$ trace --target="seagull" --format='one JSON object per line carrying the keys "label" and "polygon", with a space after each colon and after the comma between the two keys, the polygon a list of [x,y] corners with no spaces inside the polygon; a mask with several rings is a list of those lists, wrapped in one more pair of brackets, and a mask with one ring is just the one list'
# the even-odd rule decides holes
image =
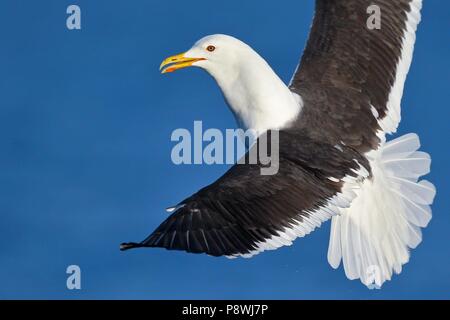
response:
{"label": "seagull", "polygon": [[[168,73],[191,66],[202,68],[215,79],[240,128],[258,131],[258,142],[272,132],[279,132],[279,171],[273,175],[261,175],[262,163],[236,164],[218,180],[167,210],[172,214],[141,243],[122,243],[121,250],[143,247],[156,247],[218,256],[250,258],[264,251],[291,245],[295,239],[306,236],[326,221],[332,219],[327,259],[334,269],[342,265],[348,279],[358,279],[368,287],[381,285],[402,271],[402,266],[409,261],[411,251],[422,242],[422,231],[432,218],[431,207],[436,191],[433,184],[420,178],[430,172],[431,157],[420,150],[419,137],[413,133],[389,140],[388,136],[396,132],[401,119],[401,103],[406,77],[412,61],[416,30],[421,18],[422,0],[316,0],[315,16],[302,58],[289,84],[285,84],[265,60],[248,45],[232,36],[219,34],[207,36],[199,40],[187,52],[169,57],[161,63],[161,73]],[[368,8],[373,5],[380,9],[381,28],[368,28]]]}

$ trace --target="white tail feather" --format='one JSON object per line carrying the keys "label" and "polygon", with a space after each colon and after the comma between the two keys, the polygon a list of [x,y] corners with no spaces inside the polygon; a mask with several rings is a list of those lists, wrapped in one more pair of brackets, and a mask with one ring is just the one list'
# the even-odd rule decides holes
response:
{"label": "white tail feather", "polygon": [[337,268],[342,259],[346,275],[350,279],[359,279],[367,286],[380,286],[386,281],[391,279],[393,272],[400,273],[403,265],[409,261],[409,249],[415,248],[422,240],[421,228],[426,227],[431,218],[431,210],[429,206],[433,201],[436,192],[433,184],[424,180],[418,182],[419,177],[429,172],[431,160],[428,154],[417,151],[421,145],[418,136],[414,134],[409,134],[384,144],[376,151],[368,154],[372,170],[372,178],[364,180],[360,190],[355,190],[357,196],[349,208],[341,210],[341,215],[333,216],[328,254],[328,261],[332,267]]}

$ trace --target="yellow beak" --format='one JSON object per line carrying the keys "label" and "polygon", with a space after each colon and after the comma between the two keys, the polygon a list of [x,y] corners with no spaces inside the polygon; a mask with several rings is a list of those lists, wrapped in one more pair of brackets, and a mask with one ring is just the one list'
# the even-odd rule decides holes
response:
{"label": "yellow beak", "polygon": [[176,71],[176,70],[192,66],[195,62],[203,60],[207,60],[204,58],[189,58],[185,57],[185,53],[180,54],[169,57],[162,62],[160,66],[160,70],[162,74],[167,73]]}

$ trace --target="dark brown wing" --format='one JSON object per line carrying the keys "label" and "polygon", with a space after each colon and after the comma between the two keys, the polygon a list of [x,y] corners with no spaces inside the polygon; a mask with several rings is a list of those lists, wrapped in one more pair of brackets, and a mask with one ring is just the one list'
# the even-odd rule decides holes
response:
{"label": "dark brown wing", "polygon": [[330,145],[316,142],[296,130],[289,132],[280,132],[279,145],[279,172],[274,175],[261,175],[261,164],[237,164],[215,182],[183,201],[174,209],[174,213],[168,218],[146,239],[139,243],[126,243],[121,246],[122,250],[138,247],[161,247],[171,250],[183,250],[195,253],[205,253],[215,256],[251,256],[267,249],[273,249],[288,244],[297,237],[306,235],[334,214],[338,213],[339,207],[349,206],[353,196],[352,192],[344,191],[346,183],[359,178],[358,172],[367,172],[368,165],[365,159],[352,149],[339,150]]}
{"label": "dark brown wing", "polygon": [[[415,39],[415,32],[420,19],[421,0],[317,0],[315,16],[307,45],[299,66],[293,77],[290,87],[303,98],[304,106],[298,125],[308,130],[311,137],[331,143],[342,143],[352,147],[361,152],[365,152],[378,147],[379,140],[376,134],[379,130],[389,133],[395,132],[400,121],[400,103],[405,79],[410,66]],[[377,12],[375,5],[380,9],[381,29],[370,29],[368,24]]]}

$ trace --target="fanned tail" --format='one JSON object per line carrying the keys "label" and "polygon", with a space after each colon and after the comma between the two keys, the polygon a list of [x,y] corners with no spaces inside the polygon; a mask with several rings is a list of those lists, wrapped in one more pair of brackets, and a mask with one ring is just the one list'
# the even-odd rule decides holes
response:
{"label": "fanned tail", "polygon": [[383,144],[378,150],[368,154],[373,174],[372,178],[364,181],[360,189],[356,190],[357,196],[349,208],[342,210],[342,215],[333,217],[328,254],[328,261],[332,267],[338,268],[342,259],[346,275],[350,279],[360,279],[362,283],[372,288],[374,286],[380,287],[386,281],[391,279],[393,272],[400,273],[404,264],[408,262],[410,249],[415,249],[422,240],[421,228],[426,227],[431,219],[432,215],[430,206],[433,201],[436,192],[433,184],[425,180],[418,181],[420,177],[429,173],[431,161],[430,156],[426,153],[417,151],[420,147],[420,142],[417,134],[409,134]]}

